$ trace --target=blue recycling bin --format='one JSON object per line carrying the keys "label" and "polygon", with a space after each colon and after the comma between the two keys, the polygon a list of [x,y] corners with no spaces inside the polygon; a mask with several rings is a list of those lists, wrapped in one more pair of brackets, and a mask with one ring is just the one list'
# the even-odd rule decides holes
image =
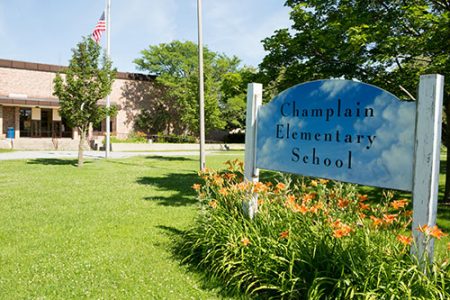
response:
{"label": "blue recycling bin", "polygon": [[16,138],[15,137],[15,131],[13,127],[8,127],[7,130],[7,138],[12,139]]}

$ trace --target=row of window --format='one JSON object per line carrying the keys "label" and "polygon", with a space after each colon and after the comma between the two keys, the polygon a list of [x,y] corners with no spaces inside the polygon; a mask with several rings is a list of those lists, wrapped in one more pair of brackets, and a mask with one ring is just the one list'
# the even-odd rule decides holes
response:
{"label": "row of window", "polygon": [[72,138],[72,128],[69,127],[65,121],[63,117],[61,121],[53,121],[53,113],[52,109],[40,109],[40,120],[32,120],[32,108],[20,108],[20,137],[27,137],[67,137]]}

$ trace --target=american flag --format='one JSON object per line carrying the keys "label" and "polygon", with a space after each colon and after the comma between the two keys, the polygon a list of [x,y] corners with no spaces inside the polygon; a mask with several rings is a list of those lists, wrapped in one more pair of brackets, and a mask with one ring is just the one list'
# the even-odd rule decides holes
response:
{"label": "american flag", "polygon": [[102,32],[106,31],[105,13],[103,12],[94,29],[92,35],[92,39],[98,44],[100,40],[102,33]]}

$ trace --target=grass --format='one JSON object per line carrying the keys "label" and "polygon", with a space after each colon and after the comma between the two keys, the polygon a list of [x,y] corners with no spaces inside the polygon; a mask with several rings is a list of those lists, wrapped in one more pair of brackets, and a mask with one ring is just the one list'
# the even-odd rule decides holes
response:
{"label": "grass", "polygon": [[[220,290],[212,288],[197,274],[180,265],[178,259],[173,257],[171,250],[174,242],[184,230],[193,225],[197,210],[192,184],[199,181],[196,173],[199,163],[196,157],[153,157],[150,153],[148,157],[137,157],[120,160],[89,160],[82,169],[76,168],[76,160],[42,159],[0,162],[0,299],[78,299],[83,298],[118,299],[214,299],[223,297]],[[227,155],[207,156],[208,168],[223,168],[223,161],[237,157],[243,159],[242,152],[237,151]],[[441,206],[438,212],[438,225],[450,234],[450,206]],[[449,240],[448,236],[437,243],[436,248],[441,251]],[[364,188],[374,198],[381,193],[380,189]],[[275,174],[263,171],[262,176],[271,177]]]}
{"label": "grass", "polygon": [[[43,159],[15,161],[1,161],[0,169],[0,299],[80,299],[85,298],[108,299],[213,299],[222,297],[217,290],[207,288],[196,274],[188,272],[170,253],[173,242],[181,232],[191,226],[197,211],[191,186],[197,179],[198,160],[187,157],[150,157],[119,160],[100,160],[88,161],[83,169],[75,167],[76,160]],[[219,168],[231,156],[208,157],[208,166]]]}

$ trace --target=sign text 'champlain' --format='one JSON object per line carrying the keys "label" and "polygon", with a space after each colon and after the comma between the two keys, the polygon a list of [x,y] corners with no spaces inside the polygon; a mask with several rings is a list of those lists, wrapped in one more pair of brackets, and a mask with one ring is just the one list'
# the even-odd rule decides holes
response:
{"label": "sign text 'champlain'", "polygon": [[[343,104],[339,97],[334,104],[324,108],[311,108],[301,107],[295,100],[286,102],[280,105],[280,114],[284,117],[289,118],[289,122],[279,123],[276,124],[276,138],[296,141],[300,144],[304,142],[325,143],[330,142],[348,144],[355,144],[359,145],[369,151],[376,140],[376,135],[368,134],[360,134],[347,132],[337,129],[321,132],[302,129],[302,121],[310,119],[321,120],[325,122],[329,122],[335,119],[362,119],[374,117],[374,107],[361,107],[360,102],[351,102]],[[291,161],[306,164],[321,166],[352,169],[352,150],[348,151],[346,157],[335,158],[321,157],[314,146],[310,153],[303,153],[300,147],[293,147],[291,151]],[[298,122],[292,122],[292,118],[298,118]]]}

